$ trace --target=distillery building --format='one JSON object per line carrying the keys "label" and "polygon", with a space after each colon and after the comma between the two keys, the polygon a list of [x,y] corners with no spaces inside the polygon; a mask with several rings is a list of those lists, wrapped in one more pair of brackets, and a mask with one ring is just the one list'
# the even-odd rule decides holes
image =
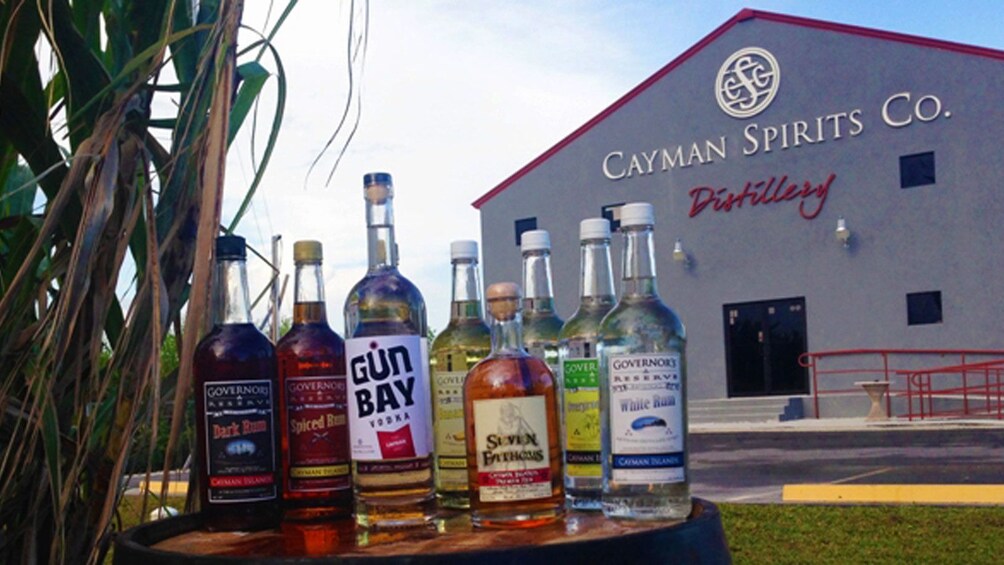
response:
{"label": "distillery building", "polygon": [[[806,352],[864,349],[1004,349],[1004,148],[1004,52],[912,36],[746,9],[473,203],[481,214],[485,281],[520,280],[520,233],[534,229],[550,230],[557,305],[563,319],[571,315],[578,301],[578,224],[581,219],[603,215],[617,225],[618,207],[627,202],[652,202],[656,212],[655,238],[660,292],[686,324],[690,401],[776,397],[812,416],[812,377],[797,359]],[[820,408],[824,416],[861,415],[862,395],[849,403],[834,398]],[[613,255],[615,273],[620,274],[621,242],[615,234]]]}

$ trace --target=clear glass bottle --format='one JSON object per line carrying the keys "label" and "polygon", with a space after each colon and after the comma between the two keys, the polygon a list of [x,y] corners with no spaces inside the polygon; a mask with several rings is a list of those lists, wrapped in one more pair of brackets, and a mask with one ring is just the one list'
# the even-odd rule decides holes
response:
{"label": "clear glass bottle", "polygon": [[349,418],[356,522],[363,527],[399,527],[426,524],[434,517],[436,507],[431,463],[433,438],[432,433],[426,312],[423,296],[412,283],[398,272],[392,203],[394,186],[388,173],[371,173],[364,176],[369,262],[368,272],[351,290],[345,302],[346,352],[348,374]]}
{"label": "clear glass bottle", "polygon": [[199,342],[194,354],[194,386],[196,405],[197,451],[199,462],[201,510],[209,530],[250,530],[274,527],[279,521],[279,478],[276,435],[278,387],[275,352],[271,343],[252,323],[246,271],[246,250],[244,238],[237,236],[219,236],[215,243],[216,254],[214,328]]}
{"label": "clear glass bottle", "polygon": [[470,369],[491,352],[490,330],[483,319],[480,278],[478,272],[478,242],[465,240],[451,242],[452,292],[450,321],[445,329],[436,336],[430,351],[433,415],[435,434],[435,468],[436,496],[441,506],[448,508],[468,508],[469,503],[463,396],[464,381]]}
{"label": "clear glass bottle", "polygon": [[550,258],[551,247],[549,233],[545,230],[532,230],[522,233],[521,244],[523,279],[525,294],[523,305],[523,331],[525,347],[530,354],[543,359],[554,374],[558,374],[558,348],[559,336],[563,323],[555,309]]}
{"label": "clear glass bottle", "polygon": [[642,519],[684,519],[691,513],[691,502],[687,464],[687,435],[685,329],[677,315],[663,303],[658,295],[653,240],[654,211],[649,203],[632,203],[621,207],[621,230],[624,234],[623,274],[620,299],[601,324],[599,347],[603,485],[602,500],[603,512],[608,517]]}
{"label": "clear glass bottle", "polygon": [[323,255],[321,243],[316,241],[298,241],[294,243],[295,283],[292,326],[275,347],[279,368],[280,423],[283,469],[283,519],[288,520],[309,520],[350,516],[352,510],[352,500],[347,413],[347,391],[344,341],[328,326],[322,265]]}
{"label": "clear glass bottle", "polygon": [[538,526],[552,522],[564,516],[563,468],[560,447],[556,381],[548,367],[540,358],[529,355],[523,347],[519,286],[514,283],[495,283],[487,289],[488,308],[493,319],[491,330],[492,353],[471,370],[464,384],[465,420],[472,523],[477,527],[520,528]]}
{"label": "clear glass bottle", "polygon": [[562,412],[564,436],[565,486],[569,504],[574,509],[599,510],[601,506],[602,469],[600,455],[600,426],[597,346],[600,324],[603,318],[613,307],[616,301],[610,255],[610,222],[603,218],[590,218],[580,222],[580,304],[574,314],[566,321],[559,335],[560,378],[562,391]]}

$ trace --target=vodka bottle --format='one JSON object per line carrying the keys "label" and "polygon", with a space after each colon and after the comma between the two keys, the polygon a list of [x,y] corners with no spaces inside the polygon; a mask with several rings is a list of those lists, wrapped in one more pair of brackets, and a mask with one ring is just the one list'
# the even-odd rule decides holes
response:
{"label": "vodka bottle", "polygon": [[271,527],[279,522],[279,480],[276,434],[277,390],[276,360],[273,345],[252,323],[247,281],[245,240],[238,236],[221,236],[215,241],[216,255],[214,328],[198,343],[194,355],[197,443],[199,461],[201,509],[210,530],[245,530]]}
{"label": "vodka bottle", "polygon": [[350,292],[345,303],[346,354],[348,374],[349,420],[356,520],[362,527],[397,527],[425,524],[433,518],[435,510],[431,462],[432,434],[425,303],[418,289],[398,271],[392,206],[393,188],[391,176],[386,173],[371,173],[364,176],[368,242],[369,270]]}
{"label": "vodka bottle", "polygon": [[493,319],[491,330],[492,353],[471,370],[464,384],[465,420],[472,523],[477,527],[531,527],[553,522],[564,515],[564,496],[557,402],[557,388],[554,376],[542,359],[529,355],[523,347],[519,287],[514,283],[496,283],[487,290],[488,307]]}
{"label": "vodka bottle", "polygon": [[478,272],[478,244],[474,241],[453,241],[451,246],[452,280],[452,297],[450,309],[450,320],[446,328],[435,337],[430,354],[432,382],[433,416],[435,432],[435,457],[434,461],[437,498],[441,506],[449,508],[467,508],[469,504],[463,397],[464,380],[472,367],[489,354],[491,349],[490,332],[482,317],[481,287]]}
{"label": "vodka bottle", "polygon": [[555,311],[550,260],[550,238],[547,230],[533,230],[522,233],[521,245],[523,277],[525,292],[523,312],[523,330],[525,346],[529,353],[544,360],[554,374],[558,374],[558,346],[559,336],[563,323]]}
{"label": "vodka bottle", "polygon": [[347,393],[344,342],[328,325],[324,293],[322,265],[322,245],[316,241],[298,241],[294,243],[295,289],[292,327],[277,344],[276,351],[279,367],[280,389],[280,422],[283,468],[283,515],[285,520],[311,520],[320,518],[349,516],[352,511],[352,501],[347,414]]}
{"label": "vodka bottle", "polygon": [[621,208],[621,229],[624,235],[623,276],[620,299],[601,324],[599,347],[603,479],[602,508],[607,517],[645,519],[682,519],[689,515],[691,506],[687,460],[685,330],[677,315],[661,301],[657,288],[653,241],[654,211],[649,203],[632,203]]}
{"label": "vodka bottle", "polygon": [[565,484],[568,500],[572,508],[595,510],[600,509],[602,474],[600,455],[600,421],[599,404],[597,342],[601,320],[614,307],[615,299],[610,253],[610,222],[603,218],[591,218],[580,222],[580,305],[564,325],[560,333],[559,354],[561,371],[565,465],[566,473]]}

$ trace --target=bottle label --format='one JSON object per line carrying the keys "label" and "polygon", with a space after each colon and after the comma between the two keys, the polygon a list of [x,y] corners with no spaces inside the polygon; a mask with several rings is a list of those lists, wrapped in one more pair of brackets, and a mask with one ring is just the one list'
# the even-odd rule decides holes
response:
{"label": "bottle label", "polygon": [[550,497],[552,493],[551,474],[546,405],[544,396],[532,396],[495,399],[477,400],[473,402],[477,455],[479,498],[482,502],[516,501]]}
{"label": "bottle label", "polygon": [[375,336],[347,339],[345,345],[348,363],[349,423],[352,459],[359,461],[373,461],[427,457],[430,452],[431,434],[429,412],[428,356],[423,337],[412,335],[399,336]]}
{"label": "bottle label", "polygon": [[672,483],[685,481],[684,454],[685,425],[683,418],[681,369],[681,359],[678,353],[611,356],[609,360],[611,460],[612,480],[624,484]]}
{"label": "bottle label", "polygon": [[273,499],[277,497],[273,413],[273,393],[271,380],[228,381],[205,382],[203,391],[205,404],[208,493],[208,502],[224,504],[259,501]]}
{"label": "bottle label", "polygon": [[463,386],[467,373],[463,371],[434,371],[432,375],[434,422],[435,422],[435,447],[439,486],[448,490],[465,490],[468,484],[464,419]]}
{"label": "bottle label", "polygon": [[571,477],[586,477],[597,478],[602,477],[602,471],[600,453],[600,429],[598,371],[598,359],[568,359],[563,361],[564,406],[565,416],[566,474]]}
{"label": "bottle label", "polygon": [[293,492],[306,492],[350,489],[346,398],[347,394],[346,376],[332,376],[288,377],[284,383],[285,388],[288,440],[288,491]]}

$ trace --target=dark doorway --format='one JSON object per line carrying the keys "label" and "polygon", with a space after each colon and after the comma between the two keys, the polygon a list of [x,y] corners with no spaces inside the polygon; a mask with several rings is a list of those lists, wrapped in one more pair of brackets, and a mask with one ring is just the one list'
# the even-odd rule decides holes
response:
{"label": "dark doorway", "polygon": [[798,364],[798,357],[807,350],[805,306],[804,297],[793,298],[725,305],[723,309],[725,326],[726,358],[729,397],[809,394],[808,370]]}

